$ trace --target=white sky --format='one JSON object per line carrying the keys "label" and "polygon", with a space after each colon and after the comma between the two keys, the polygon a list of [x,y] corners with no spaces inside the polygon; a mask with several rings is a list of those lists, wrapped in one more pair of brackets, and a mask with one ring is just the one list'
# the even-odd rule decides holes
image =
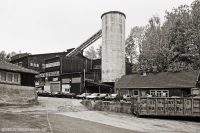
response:
{"label": "white sky", "polygon": [[[159,15],[163,21],[166,10],[171,11],[172,7],[177,7],[184,4],[190,5],[194,0],[0,0],[0,51],[4,50],[6,53],[14,51],[18,53],[21,50],[22,53],[28,52],[34,54],[38,54],[56,52],[62,52],[67,50],[65,49],[75,48],[85,41],[100,29],[101,29],[101,15],[106,12],[111,11],[120,11],[126,14],[126,37],[127,37],[132,27],[137,26],[145,26],[150,18],[154,15]],[[93,44],[91,46],[97,47],[101,42],[101,38]]]}

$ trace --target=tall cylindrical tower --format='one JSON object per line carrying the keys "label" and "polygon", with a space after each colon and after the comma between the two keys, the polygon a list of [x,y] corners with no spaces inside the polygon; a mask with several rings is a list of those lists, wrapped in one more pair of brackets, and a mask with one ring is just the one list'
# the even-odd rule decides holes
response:
{"label": "tall cylindrical tower", "polygon": [[124,13],[117,11],[111,11],[109,12],[103,13],[101,17],[102,21],[102,82],[115,82],[116,79],[121,78],[121,76],[125,75],[125,19],[126,17]]}

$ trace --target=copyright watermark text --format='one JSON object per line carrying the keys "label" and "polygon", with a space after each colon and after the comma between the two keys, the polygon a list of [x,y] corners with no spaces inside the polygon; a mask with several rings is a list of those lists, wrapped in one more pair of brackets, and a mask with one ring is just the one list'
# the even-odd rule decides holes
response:
{"label": "copyright watermark text", "polygon": [[28,132],[41,132],[42,130],[42,132],[46,131],[46,128],[1,128],[1,131],[5,132],[10,131],[8,132],[12,131],[16,132],[14,131]]}

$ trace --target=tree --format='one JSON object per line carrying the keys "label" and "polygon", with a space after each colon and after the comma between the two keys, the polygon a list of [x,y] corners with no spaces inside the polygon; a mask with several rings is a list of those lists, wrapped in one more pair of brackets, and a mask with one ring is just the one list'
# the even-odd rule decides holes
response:
{"label": "tree", "polygon": [[88,51],[85,52],[85,56],[89,59],[96,59],[97,57],[96,52],[93,46],[91,46]]}
{"label": "tree", "polygon": [[198,53],[198,57],[200,54],[200,0],[196,0],[191,4],[190,8],[191,6],[191,32],[192,30],[193,34],[191,34],[191,41],[194,45],[195,46],[196,46]]}
{"label": "tree", "polygon": [[6,54],[4,50],[3,49],[0,53],[0,61],[6,61]]}
{"label": "tree", "polygon": [[102,58],[102,47],[103,46],[99,45],[99,49],[98,47],[96,51],[97,58]]}
{"label": "tree", "polygon": [[149,24],[147,24],[144,30],[144,36],[141,43],[140,48],[140,52],[139,61],[144,67],[144,69],[148,69],[146,68],[151,67],[161,65],[161,62],[159,61],[163,61],[160,59],[161,49],[161,42],[162,38],[161,33],[161,27],[160,18],[158,16],[154,16],[149,20]]}
{"label": "tree", "polygon": [[[141,50],[140,50],[142,43],[142,42],[144,35],[144,27],[139,27],[135,26],[137,27],[133,27],[130,32],[130,34],[126,40],[125,44],[126,56],[126,57],[130,58],[130,62],[132,63],[138,60],[138,55]],[[137,50],[138,48],[139,50],[139,51]]]}

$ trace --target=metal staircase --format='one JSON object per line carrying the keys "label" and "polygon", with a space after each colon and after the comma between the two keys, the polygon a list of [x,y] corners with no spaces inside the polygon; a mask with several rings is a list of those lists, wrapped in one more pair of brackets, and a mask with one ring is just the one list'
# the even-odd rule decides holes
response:
{"label": "metal staircase", "polygon": [[80,53],[86,48],[101,37],[102,35],[102,30],[101,29],[92,36],[84,42],[79,46],[66,55],[67,57],[71,57],[77,55],[79,53]]}

